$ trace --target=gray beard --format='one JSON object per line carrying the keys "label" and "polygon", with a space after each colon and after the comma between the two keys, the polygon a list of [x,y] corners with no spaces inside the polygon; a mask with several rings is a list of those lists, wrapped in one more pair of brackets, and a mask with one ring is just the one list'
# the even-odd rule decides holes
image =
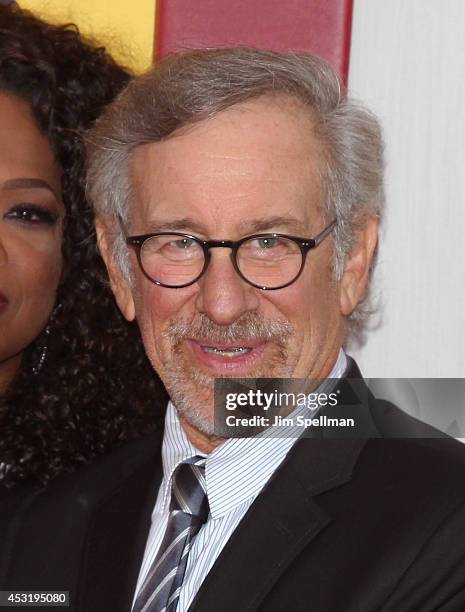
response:
{"label": "gray beard", "polygon": [[214,417],[213,413],[215,377],[195,368],[184,359],[183,344],[187,338],[201,338],[214,344],[231,343],[240,343],[247,340],[260,340],[272,342],[275,348],[273,355],[263,364],[248,373],[249,377],[258,378],[265,377],[269,378],[290,377],[291,373],[287,365],[289,342],[294,330],[291,324],[285,320],[266,321],[255,313],[247,313],[229,326],[216,325],[206,315],[200,314],[191,324],[184,321],[175,321],[170,324],[165,334],[173,348],[173,361],[163,375],[163,381],[172,401],[178,412],[191,426],[209,436],[214,435]]}

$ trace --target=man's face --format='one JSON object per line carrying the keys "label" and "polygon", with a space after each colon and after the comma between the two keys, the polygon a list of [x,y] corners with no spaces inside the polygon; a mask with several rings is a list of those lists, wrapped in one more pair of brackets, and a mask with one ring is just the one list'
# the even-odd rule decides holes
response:
{"label": "man's face", "polygon": [[[233,268],[228,248],[213,248],[208,271],[195,284],[181,289],[164,288],[151,283],[140,271],[134,252],[131,256],[135,280],[122,307],[127,319],[135,316],[140,327],[147,354],[164,383],[182,418],[197,430],[211,435],[213,426],[213,382],[216,377],[323,377],[328,375],[336,359],[343,337],[339,284],[335,282],[332,267],[332,240],[331,236],[309,253],[303,273],[293,284],[283,289],[266,291],[252,287],[241,279]],[[237,239],[259,232],[279,232],[294,236],[315,237],[324,227],[321,210],[322,190],[320,175],[322,168],[321,145],[314,134],[311,119],[299,108],[285,100],[260,99],[236,106],[209,120],[180,131],[164,142],[140,146],[133,155],[132,170],[135,200],[130,223],[126,230],[129,235],[172,230],[192,234],[204,239]]]}

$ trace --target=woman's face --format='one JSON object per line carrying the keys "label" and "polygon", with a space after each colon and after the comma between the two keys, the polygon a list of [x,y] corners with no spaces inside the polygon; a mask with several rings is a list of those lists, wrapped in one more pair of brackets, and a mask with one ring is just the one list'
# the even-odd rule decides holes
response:
{"label": "woman's face", "polygon": [[36,124],[29,105],[14,95],[0,91],[0,390],[5,389],[19,365],[22,352],[37,336],[45,326],[53,309],[62,268],[61,246],[64,211],[60,190],[60,174],[51,146]]}

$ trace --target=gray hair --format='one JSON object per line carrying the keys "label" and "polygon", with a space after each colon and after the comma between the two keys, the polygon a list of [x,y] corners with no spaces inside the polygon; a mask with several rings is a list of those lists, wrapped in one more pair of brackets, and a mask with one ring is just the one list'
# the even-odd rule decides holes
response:
{"label": "gray hair", "polygon": [[[324,165],[321,176],[324,195],[323,210],[327,222],[338,219],[334,234],[334,266],[336,278],[340,278],[346,257],[352,250],[358,230],[369,217],[380,218],[384,205],[383,166],[383,144],[380,126],[376,117],[362,105],[346,96],[333,69],[320,58],[308,54],[282,53],[246,48],[190,50],[171,55],[145,74],[133,80],[117,99],[108,107],[97,124],[88,134],[88,195],[97,213],[128,221],[132,196],[129,168],[132,151],[142,144],[162,141],[182,127],[206,120],[234,105],[265,96],[285,95],[297,100],[304,110],[308,110],[324,153]],[[120,232],[115,234],[113,246],[115,258],[126,277],[131,278],[127,250]],[[361,331],[366,313],[359,307],[351,317],[351,328]]]}

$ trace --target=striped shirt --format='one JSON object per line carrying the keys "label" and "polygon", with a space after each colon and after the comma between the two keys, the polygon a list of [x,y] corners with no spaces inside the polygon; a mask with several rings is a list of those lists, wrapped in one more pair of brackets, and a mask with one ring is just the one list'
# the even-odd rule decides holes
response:
{"label": "striped shirt", "polygon": [[[206,483],[210,514],[207,520],[198,533],[189,552],[188,561],[176,612],[185,612],[191,604],[202,583],[227,542],[255,499],[284,459],[298,438],[300,431],[289,432],[289,427],[282,437],[273,426],[255,438],[230,438],[207,455],[199,451],[190,443],[179,421],[175,407],[169,402],[166,415],[164,436],[162,448],[163,476],[152,516],[152,521],[136,588],[134,600],[157,554],[168,522],[171,493],[171,478],[177,466],[182,462],[196,455],[206,457]],[[347,367],[347,359],[342,349],[329,379],[341,378]],[[304,405],[296,407],[291,416],[306,415],[309,409]],[[324,390],[323,384],[319,391]]]}

